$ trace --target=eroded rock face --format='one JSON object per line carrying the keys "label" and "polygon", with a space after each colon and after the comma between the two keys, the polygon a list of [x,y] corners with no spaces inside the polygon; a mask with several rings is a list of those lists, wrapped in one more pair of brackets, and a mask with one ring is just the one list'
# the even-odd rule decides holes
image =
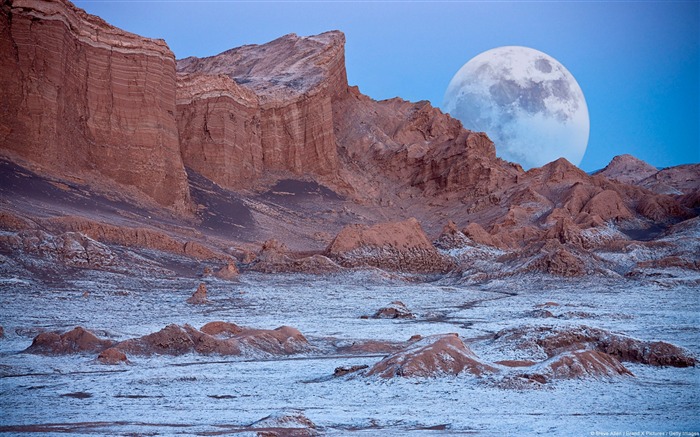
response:
{"label": "eroded rock face", "polygon": [[0,58],[0,101],[4,102],[0,116],[0,151],[11,156],[18,156],[41,167],[42,171],[53,175],[79,177],[98,187],[103,186],[102,179],[107,178],[123,186],[134,187],[158,203],[184,212],[188,209],[189,195],[184,167],[180,155],[175,109],[175,62],[173,54],[163,41],[144,38],[113,27],[97,17],[89,15],[66,1],[13,0],[2,5],[0,16]]}
{"label": "eroded rock face", "polygon": [[113,345],[113,341],[101,339],[91,332],[81,327],[77,327],[72,330],[62,334],[58,334],[54,332],[47,332],[41,333],[35,337],[30,347],[24,351],[28,353],[51,355],[60,355],[78,353],[99,352]]}
{"label": "eroded rock face", "polygon": [[181,148],[186,165],[208,178],[226,187],[236,187],[248,184],[268,170],[284,170],[299,174],[335,175],[338,167],[338,157],[333,126],[332,100],[346,91],[347,87],[344,59],[345,36],[339,32],[328,32],[316,36],[302,37],[292,34],[263,45],[250,45],[230,50],[209,58],[187,58],[178,61],[179,80],[177,93]]}
{"label": "eroded rock face", "polygon": [[429,240],[416,219],[412,218],[403,222],[382,223],[373,226],[353,225],[344,228],[331,243],[326,251],[329,257],[345,267],[356,267],[371,266],[390,270],[412,272],[443,272],[449,269],[450,263],[441,256]]}
{"label": "eroded rock face", "polygon": [[384,378],[401,377],[432,377],[452,375],[457,375],[461,373],[467,373],[477,376],[487,373],[496,373],[497,369],[478,360],[476,356],[459,338],[458,334],[444,334],[426,337],[413,343],[407,348],[384,359],[373,366],[367,371],[367,376],[377,375]]}
{"label": "eroded rock face", "polygon": [[435,247],[446,250],[461,248],[472,244],[471,240],[462,232],[461,232],[453,221],[449,221],[448,223],[443,229],[441,234],[435,242]]}

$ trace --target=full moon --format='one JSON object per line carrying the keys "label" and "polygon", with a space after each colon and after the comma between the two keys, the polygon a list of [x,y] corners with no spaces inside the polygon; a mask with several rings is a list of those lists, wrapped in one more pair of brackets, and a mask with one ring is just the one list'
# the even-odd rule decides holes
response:
{"label": "full moon", "polygon": [[498,157],[519,163],[526,169],[541,166],[562,157],[579,166],[588,144],[590,122],[587,105],[582,90],[570,72],[559,62],[545,53],[527,47],[507,46],[488,50],[471,59],[453,77],[445,94],[443,109],[462,122],[466,129],[486,132],[495,144]]}

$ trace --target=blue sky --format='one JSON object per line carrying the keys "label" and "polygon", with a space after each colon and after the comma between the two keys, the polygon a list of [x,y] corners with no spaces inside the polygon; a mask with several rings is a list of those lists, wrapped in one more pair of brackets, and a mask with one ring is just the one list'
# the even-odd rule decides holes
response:
{"label": "blue sky", "polygon": [[240,45],[264,43],[290,32],[308,36],[337,28],[346,34],[346,59],[349,82],[371,97],[379,100],[398,96],[412,101],[427,100],[439,108],[450,79],[466,61],[485,50],[504,45],[528,46],[547,53],[557,59],[574,75],[586,96],[591,122],[589,145],[581,165],[586,172],[602,168],[617,154],[630,153],[658,167],[700,162],[700,2],[643,1],[509,2],[470,1],[382,2],[353,1],[331,2],[290,1],[284,2],[234,1],[101,1],[76,1],[76,5],[116,26],[141,35],[165,39],[177,57],[213,55]]}

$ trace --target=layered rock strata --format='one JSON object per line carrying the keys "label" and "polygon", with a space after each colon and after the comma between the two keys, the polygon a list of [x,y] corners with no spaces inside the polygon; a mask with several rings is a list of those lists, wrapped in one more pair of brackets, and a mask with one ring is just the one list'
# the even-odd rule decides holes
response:
{"label": "layered rock strata", "polygon": [[182,155],[187,166],[223,186],[234,188],[249,184],[266,171],[287,171],[297,174],[314,174],[320,176],[333,176],[339,167],[333,125],[332,101],[346,91],[347,85],[344,60],[344,35],[336,31],[309,37],[301,37],[291,34],[261,46],[251,45],[230,50],[213,57],[200,59],[192,57],[178,61],[179,80],[177,92],[178,114]]}
{"label": "layered rock strata", "polygon": [[89,15],[65,0],[13,0],[2,3],[0,18],[0,55],[3,60],[0,64],[0,148],[3,152],[37,165],[46,173],[100,184],[103,177],[125,186],[134,187],[161,205],[184,211],[188,208],[189,197],[186,176],[180,155],[175,109],[175,57],[164,41],[144,38],[113,27],[97,17]]}

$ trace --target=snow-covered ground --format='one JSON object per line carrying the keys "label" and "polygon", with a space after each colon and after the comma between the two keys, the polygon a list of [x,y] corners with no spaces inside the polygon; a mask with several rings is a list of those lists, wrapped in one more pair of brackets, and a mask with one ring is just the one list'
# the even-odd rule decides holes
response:
{"label": "snow-covered ground", "polygon": [[[650,283],[602,278],[568,280],[526,276],[493,281],[485,285],[460,285],[445,279],[430,283],[412,283],[375,271],[322,276],[244,274],[238,283],[206,278],[211,304],[192,307],[184,302],[196,288],[199,280],[171,277],[141,279],[132,276],[84,270],[76,277],[54,287],[24,279],[0,279],[0,322],[6,334],[0,341],[0,431],[7,426],[57,424],[43,428],[41,434],[142,435],[180,435],[234,432],[268,415],[287,410],[300,410],[326,435],[430,435],[434,434],[521,435],[632,435],[636,432],[680,433],[700,431],[700,368],[662,368],[625,363],[636,377],[558,381],[539,389],[517,390],[500,388],[486,377],[463,376],[427,379],[332,378],[335,367],[376,363],[381,356],[340,356],[329,345],[365,339],[403,341],[415,334],[459,333],[477,355],[489,361],[518,358],[516,353],[494,348],[486,338],[501,329],[529,325],[589,325],[646,340],[663,340],[686,348],[696,356],[700,355],[700,291],[686,286],[664,287]],[[189,355],[177,357],[129,357],[131,365],[107,366],[94,363],[95,355],[48,357],[21,353],[41,330],[65,331],[80,325],[103,337],[120,340],[152,333],[171,323],[201,326],[217,319],[252,327],[269,329],[284,325],[297,327],[317,349],[307,354],[275,359]],[[414,319],[362,319],[397,299],[418,316]],[[546,308],[556,317],[540,318],[535,310],[547,301],[560,304]]]}

